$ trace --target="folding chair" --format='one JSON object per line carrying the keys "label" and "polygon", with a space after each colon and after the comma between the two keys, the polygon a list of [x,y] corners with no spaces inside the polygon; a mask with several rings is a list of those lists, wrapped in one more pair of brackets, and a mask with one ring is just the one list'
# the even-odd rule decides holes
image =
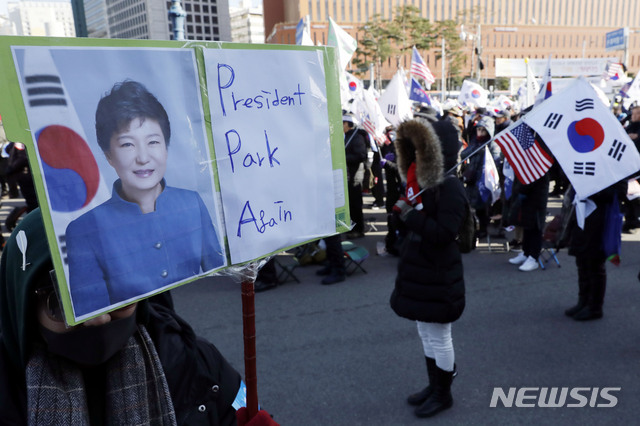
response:
{"label": "folding chair", "polygon": [[366,218],[365,221],[367,225],[367,232],[378,232],[378,230],[376,224],[376,218],[372,217],[368,218]]}
{"label": "folding chair", "polygon": [[350,275],[359,269],[366,274],[368,272],[363,268],[362,264],[369,256],[369,252],[363,247],[357,245],[350,241],[342,241],[342,247],[346,263],[345,268],[347,275]]}
{"label": "folding chair", "polygon": [[542,237],[542,248],[538,259],[541,269],[545,269],[550,260],[554,260],[558,267],[561,267],[560,263],[557,257],[557,254],[559,250],[558,245],[558,240],[562,231],[562,218],[560,215],[556,215],[552,220],[545,225]]}
{"label": "folding chair", "polygon": [[279,283],[285,283],[289,278],[293,280],[300,284],[300,282],[296,275],[294,274],[294,270],[300,265],[296,257],[292,256],[293,261],[294,262],[286,265],[279,261],[277,256],[273,257],[275,264],[282,270],[278,273],[277,278]]}
{"label": "folding chair", "polygon": [[553,247],[545,247],[545,243],[543,240],[543,246],[538,259],[541,269],[546,269],[546,263],[547,265],[552,258],[555,261],[558,267],[561,267],[560,263],[557,257],[557,249]]}

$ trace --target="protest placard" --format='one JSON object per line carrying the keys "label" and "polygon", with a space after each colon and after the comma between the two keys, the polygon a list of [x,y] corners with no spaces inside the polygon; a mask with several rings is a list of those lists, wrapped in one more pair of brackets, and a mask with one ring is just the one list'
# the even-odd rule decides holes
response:
{"label": "protest placard", "polygon": [[67,323],[73,324],[204,276],[313,240],[348,229],[348,205],[345,201],[345,165],[335,51],[331,48],[233,44],[227,43],[0,37],[0,110],[9,140],[25,143],[44,218]]}

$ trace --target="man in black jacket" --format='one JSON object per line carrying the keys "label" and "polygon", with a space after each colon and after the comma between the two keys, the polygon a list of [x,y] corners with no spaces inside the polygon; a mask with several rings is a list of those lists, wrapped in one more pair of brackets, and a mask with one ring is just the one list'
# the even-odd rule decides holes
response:
{"label": "man in black jacket", "polygon": [[368,145],[366,132],[355,127],[354,118],[348,114],[343,117],[343,128],[345,136],[345,153],[347,168],[347,174],[349,202],[349,207],[351,219],[354,224],[352,231],[347,234],[347,238],[360,238],[364,236],[363,201],[362,190],[362,186],[364,178],[365,165],[364,164],[367,158],[367,147]]}

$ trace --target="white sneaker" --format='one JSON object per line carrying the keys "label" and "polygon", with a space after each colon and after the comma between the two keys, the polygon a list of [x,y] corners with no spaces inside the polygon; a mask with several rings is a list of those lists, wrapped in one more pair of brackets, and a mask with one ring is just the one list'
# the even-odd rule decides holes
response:
{"label": "white sneaker", "polygon": [[539,268],[538,260],[537,260],[530,256],[526,259],[526,260],[519,268],[520,271],[527,272],[532,271]]}
{"label": "white sneaker", "polygon": [[516,265],[517,265],[524,263],[527,259],[527,255],[526,257],[522,251],[519,255],[510,259],[509,258],[509,263]]}

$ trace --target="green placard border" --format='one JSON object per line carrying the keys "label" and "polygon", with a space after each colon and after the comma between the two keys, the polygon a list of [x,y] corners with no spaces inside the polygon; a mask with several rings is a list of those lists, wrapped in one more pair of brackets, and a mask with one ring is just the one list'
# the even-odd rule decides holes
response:
{"label": "green placard border", "polygon": [[[338,72],[338,58],[336,49],[328,46],[301,46],[266,44],[244,44],[223,42],[191,41],[182,42],[178,41],[134,40],[77,38],[25,37],[17,36],[0,36],[0,113],[7,137],[11,141],[23,143],[26,147],[31,170],[38,170],[33,175],[36,189],[58,282],[66,285],[59,285],[59,293],[65,312],[66,321],[70,326],[80,323],[73,316],[70,296],[68,292],[57,241],[51,218],[50,207],[46,201],[46,193],[23,100],[18,77],[11,50],[11,46],[94,47],[178,48],[190,48],[194,50],[196,59],[207,138],[212,158],[215,162],[216,157],[209,104],[204,58],[204,49],[269,50],[321,51],[324,66],[332,161],[332,170],[342,170],[345,206],[335,208],[336,233],[349,231],[350,220],[346,174],[346,166]],[[222,270],[197,276],[169,287],[167,290],[195,281],[205,276],[221,274],[229,275],[228,269],[235,270],[240,265],[230,265]],[[286,247],[241,264],[246,265],[264,257],[271,256],[320,238],[316,238]],[[221,191],[217,167],[214,167],[214,177],[216,192]],[[225,245],[227,249],[227,260],[229,260],[228,242],[225,231]],[[99,315],[83,319],[82,322]]]}

